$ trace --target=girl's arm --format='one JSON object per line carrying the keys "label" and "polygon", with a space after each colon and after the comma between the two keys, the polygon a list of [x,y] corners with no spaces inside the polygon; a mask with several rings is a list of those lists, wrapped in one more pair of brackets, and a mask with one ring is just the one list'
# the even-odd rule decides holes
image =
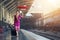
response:
{"label": "girl's arm", "polygon": [[23,12],[21,15],[22,19],[24,16]]}

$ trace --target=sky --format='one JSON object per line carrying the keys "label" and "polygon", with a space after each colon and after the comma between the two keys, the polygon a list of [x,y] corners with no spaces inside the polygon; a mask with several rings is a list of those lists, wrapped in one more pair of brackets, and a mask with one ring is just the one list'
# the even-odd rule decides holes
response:
{"label": "sky", "polygon": [[43,13],[45,15],[51,12],[52,11],[58,9],[56,8],[60,8],[60,0],[34,0],[32,5],[28,12],[29,13]]}

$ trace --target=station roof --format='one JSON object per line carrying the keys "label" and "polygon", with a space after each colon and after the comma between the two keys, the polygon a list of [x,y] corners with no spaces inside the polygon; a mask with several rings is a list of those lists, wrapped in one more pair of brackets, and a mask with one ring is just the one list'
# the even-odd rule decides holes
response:
{"label": "station roof", "polygon": [[6,8],[9,12],[13,12],[17,10],[17,6],[20,5],[27,5],[29,7],[27,9],[23,11],[23,13],[27,13],[27,12],[32,4],[33,2],[33,0],[0,0],[0,5],[3,5],[5,9]]}

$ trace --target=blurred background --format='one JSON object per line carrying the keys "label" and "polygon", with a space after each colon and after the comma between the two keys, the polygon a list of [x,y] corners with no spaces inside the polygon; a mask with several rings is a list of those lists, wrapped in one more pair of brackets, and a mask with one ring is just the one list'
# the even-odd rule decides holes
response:
{"label": "blurred background", "polygon": [[[21,21],[21,29],[23,29],[31,31],[35,33],[36,32],[38,32],[35,34],[41,33],[39,32],[38,31],[42,30],[45,32],[49,31],[47,32],[58,33],[56,34],[60,35],[60,0],[0,0],[0,30],[1,28],[5,31],[9,28],[9,25],[13,26],[14,22],[14,15],[18,9],[17,7],[20,6],[25,6],[28,8],[24,9],[25,8],[21,9],[21,8],[18,10],[22,11],[23,15],[24,13],[24,18],[23,18],[19,21]],[[39,30],[37,31],[34,30]],[[3,29],[3,28],[4,28],[5,29]],[[57,37],[58,37],[58,36],[57,35]]]}

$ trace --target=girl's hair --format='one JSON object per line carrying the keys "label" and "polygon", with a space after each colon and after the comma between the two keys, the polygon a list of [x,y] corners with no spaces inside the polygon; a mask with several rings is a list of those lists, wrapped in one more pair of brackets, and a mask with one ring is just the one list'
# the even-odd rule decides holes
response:
{"label": "girl's hair", "polygon": [[19,12],[19,10],[15,11],[18,12]]}
{"label": "girl's hair", "polygon": [[15,14],[14,19],[16,22],[17,20],[16,15]]}

